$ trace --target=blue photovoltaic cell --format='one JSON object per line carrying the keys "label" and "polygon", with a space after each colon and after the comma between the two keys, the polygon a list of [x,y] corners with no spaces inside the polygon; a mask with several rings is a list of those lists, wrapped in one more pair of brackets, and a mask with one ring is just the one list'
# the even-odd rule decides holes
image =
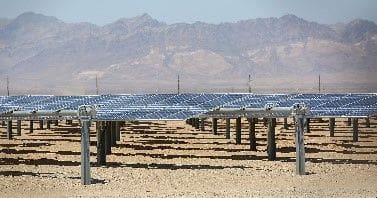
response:
{"label": "blue photovoltaic cell", "polygon": [[157,120],[162,119],[181,120],[200,115],[217,108],[233,108],[238,109],[251,107],[256,108],[263,108],[266,104],[271,103],[275,106],[280,107],[291,107],[295,104],[300,103],[305,103],[310,109],[309,116],[314,117],[361,116],[369,116],[377,114],[377,94],[270,94],[225,93],[210,94],[208,93],[197,94],[186,93],[182,94],[134,94],[120,95],[66,96],[0,96],[0,113],[4,113],[19,110],[28,111],[49,110],[53,111],[64,110],[77,110],[80,105],[95,105],[97,112],[97,119],[102,120]]}

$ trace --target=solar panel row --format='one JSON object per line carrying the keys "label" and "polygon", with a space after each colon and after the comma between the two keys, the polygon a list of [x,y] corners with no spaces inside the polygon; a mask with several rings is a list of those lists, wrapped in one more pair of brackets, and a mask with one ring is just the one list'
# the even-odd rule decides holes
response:
{"label": "solar panel row", "polygon": [[34,96],[0,96],[0,114],[7,112],[20,110],[27,111],[49,110],[53,111],[64,110],[77,110],[80,105],[95,105],[97,112],[97,119],[102,120],[181,120],[201,115],[217,108],[262,108],[267,104],[272,103],[277,107],[291,107],[297,103],[304,103],[310,107],[309,116],[314,117],[365,116],[377,115],[377,94],[256,94],[234,93],[219,93],[211,94],[205,93],[199,94],[185,93],[183,94],[145,94],[111,95],[75,96],[52,96],[46,95],[42,96],[38,95]]}

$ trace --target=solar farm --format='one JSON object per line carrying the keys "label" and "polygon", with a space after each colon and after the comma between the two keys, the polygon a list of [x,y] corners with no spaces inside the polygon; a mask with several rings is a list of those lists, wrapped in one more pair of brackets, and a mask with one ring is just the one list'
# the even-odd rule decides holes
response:
{"label": "solar farm", "polygon": [[[263,108],[267,105],[271,105],[275,108],[280,107],[292,107],[296,104],[303,104],[309,107],[310,111],[305,116],[309,118],[324,117],[368,117],[377,114],[377,94],[296,94],[292,95],[278,94],[255,95],[255,94],[230,94],[155,94],[133,95],[113,95],[91,96],[0,96],[1,105],[0,110],[2,118],[11,117],[13,112],[26,112],[35,113],[39,111],[59,112],[68,110],[75,111],[81,106],[86,105],[94,106],[96,110],[96,114],[93,120],[98,121],[122,121],[145,120],[184,120],[197,117],[204,117],[213,110],[222,109],[226,110],[230,109],[239,110],[250,108]],[[38,119],[51,119],[54,117],[42,116]],[[261,116],[251,115],[248,117],[259,117]],[[22,118],[28,118],[28,115]],[[59,116],[65,118],[65,116]]]}
{"label": "solar farm", "polygon": [[[128,141],[135,137],[143,137],[144,131],[134,130],[139,124],[160,125],[169,126],[173,123],[181,123],[179,128],[171,132],[172,137],[164,137],[169,139],[179,138],[182,129],[192,131],[193,134],[204,133],[214,138],[219,138],[224,144],[233,145],[242,152],[251,152],[250,156],[254,156],[255,152],[264,160],[288,164],[296,177],[309,174],[314,171],[305,167],[306,161],[312,163],[310,159],[304,158],[308,140],[311,145],[315,143],[315,134],[320,126],[320,133],[327,138],[336,138],[339,128],[349,128],[347,138],[356,149],[360,143],[360,136],[363,140],[363,129],[372,130],[377,112],[377,94],[371,93],[327,94],[260,94],[238,93],[184,93],[182,94],[133,94],[111,95],[62,96],[42,95],[0,96],[0,118],[2,125],[3,140],[10,144],[14,141],[22,140],[24,133],[31,135],[35,134],[39,131],[52,131],[60,126],[72,126],[79,131],[80,141],[75,143],[80,146],[81,184],[85,185],[98,183],[96,172],[92,173],[91,168],[99,169],[112,166],[117,162],[112,160],[113,153]],[[291,131],[290,137],[294,144],[289,151],[290,158],[283,158],[279,155],[286,148],[278,145],[284,131]],[[18,164],[23,162],[6,161],[4,157],[2,163],[11,165],[13,163]],[[218,141],[208,141],[205,145],[218,144]],[[372,160],[366,162],[372,164],[377,163]],[[246,157],[249,161],[253,161],[252,157]],[[261,140],[266,144],[261,147]],[[206,167],[205,163],[197,166]],[[146,169],[153,168],[150,164]],[[39,127],[33,127],[37,123]],[[60,165],[58,160],[55,164]],[[155,145],[151,142],[149,146]],[[175,168],[180,169],[176,164]]]}

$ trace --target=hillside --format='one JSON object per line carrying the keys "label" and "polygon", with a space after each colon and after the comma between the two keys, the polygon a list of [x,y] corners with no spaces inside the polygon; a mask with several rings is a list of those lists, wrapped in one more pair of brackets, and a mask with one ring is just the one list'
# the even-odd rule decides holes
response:
{"label": "hillside", "polygon": [[[20,15],[13,20],[0,20],[0,78],[5,79],[9,74],[11,85],[11,92],[21,94],[43,93],[60,94],[95,94],[95,79],[97,75],[101,93],[148,92],[171,92],[176,90],[176,78],[180,74],[182,91],[246,91],[248,74],[252,75],[253,91],[258,92],[270,92],[275,91],[292,92],[303,91],[308,92],[316,90],[318,74],[324,80],[324,91],[377,91],[377,27],[374,22],[358,19],[347,24],[327,25],[310,22],[293,15],[286,15],[279,18],[250,19],[233,23],[210,24],[199,22],[191,24],[182,23],[168,24],[157,21],[147,14],[128,19],[122,18],[112,23],[102,26],[86,23],[66,23],[54,17],[29,12]],[[4,84],[5,80],[0,80],[0,94],[5,94]]]}

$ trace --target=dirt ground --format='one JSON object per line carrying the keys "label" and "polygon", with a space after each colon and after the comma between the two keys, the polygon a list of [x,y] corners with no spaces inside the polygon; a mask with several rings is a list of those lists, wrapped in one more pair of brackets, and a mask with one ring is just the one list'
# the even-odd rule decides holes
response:
{"label": "dirt ground", "polygon": [[242,145],[235,145],[234,125],[236,120],[232,120],[232,139],[225,139],[225,120],[219,123],[219,135],[212,135],[209,121],[205,131],[196,130],[183,122],[139,122],[127,123],[122,129],[122,137],[117,146],[112,148],[112,154],[107,156],[108,165],[104,167],[96,166],[96,140],[93,123],[91,138],[91,163],[92,185],[84,186],[80,184],[80,130],[76,123],[70,126],[61,121],[58,127],[54,126],[49,130],[38,130],[34,125],[34,132],[30,135],[28,122],[23,122],[22,135],[10,140],[6,140],[6,127],[0,127],[0,197],[377,197],[377,121],[374,117],[371,121],[371,128],[366,128],[364,119],[359,121],[360,137],[357,143],[352,143],[352,127],[346,125],[346,119],[336,119],[335,137],[329,137],[328,120],[313,120],[311,124],[311,132],[305,134],[306,161],[307,175],[299,176],[295,175],[295,151],[293,126],[285,131],[282,126],[282,120],[278,120],[276,129],[277,147],[277,161],[268,161],[266,150],[266,129],[260,121],[257,125],[257,151],[249,151],[247,122],[243,120]]}

